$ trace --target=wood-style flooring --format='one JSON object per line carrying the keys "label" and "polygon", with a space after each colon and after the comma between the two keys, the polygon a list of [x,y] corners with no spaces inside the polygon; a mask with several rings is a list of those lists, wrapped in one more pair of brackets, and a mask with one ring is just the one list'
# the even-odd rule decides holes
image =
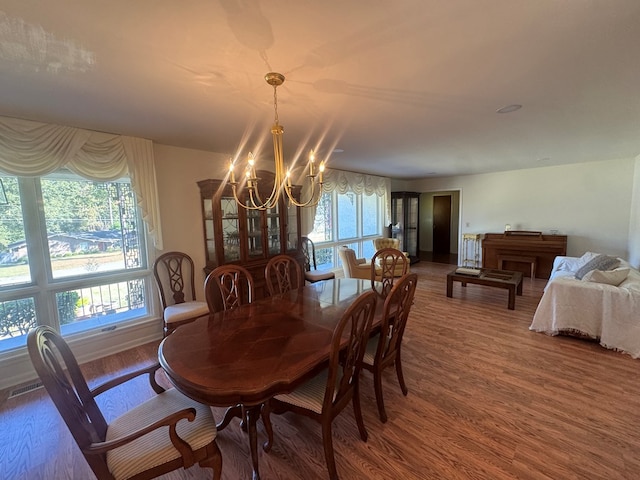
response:
{"label": "wood-style flooring", "polygon": [[[601,348],[597,343],[566,337],[551,337],[527,330],[546,281],[525,279],[523,297],[517,297],[515,311],[507,310],[507,291],[480,286],[454,284],[453,299],[445,296],[445,276],[453,266],[421,261],[410,268],[419,274],[418,290],[404,338],[404,370],[409,396],[403,397],[392,369],[385,374],[384,392],[389,422],[383,425],[378,419],[370,374],[362,374],[363,415],[369,434],[368,442],[361,442],[350,406],[335,420],[333,436],[340,479],[533,479],[537,480],[588,479],[640,479],[640,363],[629,356]],[[40,389],[5,401],[0,407],[0,479],[89,479],[94,478],[44,390]],[[287,414],[272,417],[276,442],[270,454],[259,451],[262,480],[289,479],[327,479],[319,425],[309,419]],[[251,479],[247,438],[235,421],[217,437],[223,456],[223,480]],[[82,366],[92,384],[156,359],[157,344],[151,344]],[[153,393],[142,379],[99,400],[110,418]],[[167,479],[207,479],[211,473],[196,466],[161,477]],[[259,442],[265,440],[262,424],[258,425]]]}

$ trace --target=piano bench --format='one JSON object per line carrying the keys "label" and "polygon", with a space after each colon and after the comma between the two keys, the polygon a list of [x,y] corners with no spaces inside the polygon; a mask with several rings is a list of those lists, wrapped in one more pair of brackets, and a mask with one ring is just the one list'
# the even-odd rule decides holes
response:
{"label": "piano bench", "polygon": [[498,270],[502,270],[504,262],[529,263],[531,271],[530,275],[532,280],[535,279],[536,271],[536,257],[529,256],[507,255],[497,255],[498,266]]}

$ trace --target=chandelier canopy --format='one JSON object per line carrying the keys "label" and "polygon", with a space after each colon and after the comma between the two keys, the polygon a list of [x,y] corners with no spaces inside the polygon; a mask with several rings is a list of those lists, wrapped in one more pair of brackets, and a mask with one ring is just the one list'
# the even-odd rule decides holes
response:
{"label": "chandelier canopy", "polygon": [[229,161],[229,183],[232,187],[234,197],[239,206],[249,210],[262,210],[271,209],[276,206],[283,191],[288,198],[290,203],[299,207],[308,207],[317,205],[322,192],[323,174],[325,167],[325,162],[321,161],[319,166],[315,166],[315,156],[313,150],[310,151],[306,178],[309,183],[309,198],[305,201],[298,200],[293,193],[291,179],[291,166],[285,169],[282,138],[284,131],[283,126],[279,124],[277,102],[277,88],[283,84],[285,79],[284,75],[274,72],[265,74],[265,81],[274,88],[274,123],[271,129],[273,141],[275,169],[275,178],[271,192],[265,200],[261,198],[258,188],[259,179],[256,173],[256,160],[253,153],[249,152],[244,174],[244,185],[248,192],[245,199],[240,198],[238,191],[239,184],[235,178],[235,163],[233,159]]}

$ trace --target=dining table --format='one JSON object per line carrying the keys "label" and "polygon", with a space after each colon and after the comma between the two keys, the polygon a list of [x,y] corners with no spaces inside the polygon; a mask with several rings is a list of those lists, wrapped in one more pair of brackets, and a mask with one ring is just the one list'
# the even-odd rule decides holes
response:
{"label": "dining table", "polygon": [[[378,285],[370,280],[350,278],[338,278],[317,282],[284,293],[254,301],[231,310],[214,312],[179,327],[161,342],[158,354],[160,363],[175,388],[196,401],[216,407],[228,407],[223,418],[217,425],[221,431],[236,417],[240,418],[248,433],[254,480],[259,480],[256,423],[269,399],[276,395],[290,392],[327,366],[333,331],[346,310],[358,296]],[[383,299],[378,299],[372,329],[380,327],[383,308]]]}

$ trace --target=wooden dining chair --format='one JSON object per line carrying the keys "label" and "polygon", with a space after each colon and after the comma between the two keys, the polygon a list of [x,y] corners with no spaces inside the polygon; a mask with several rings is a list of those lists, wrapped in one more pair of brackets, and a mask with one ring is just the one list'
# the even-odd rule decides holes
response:
{"label": "wooden dining chair", "polygon": [[[90,390],[71,350],[63,338],[49,326],[39,326],[28,333],[27,343],[29,355],[37,373],[93,472],[99,480],[128,479],[150,479],[180,468],[187,468],[196,463],[205,468],[212,468],[214,480],[221,479],[222,457],[216,442],[216,424],[209,406],[197,403],[174,389],[165,390],[156,382],[155,373],[161,366],[156,364],[108,381]],[[151,386],[157,395],[107,423],[96,401],[96,397],[112,388],[136,377],[145,374],[149,376]]]}
{"label": "wooden dining chair", "polygon": [[233,264],[228,264],[217,267],[209,273],[205,280],[204,289],[207,303],[209,311],[214,312],[225,310],[231,310],[241,305],[246,304],[251,302],[255,296],[254,280],[250,272],[245,268],[239,265]]}
{"label": "wooden dining chair", "polygon": [[401,359],[401,349],[403,336],[411,307],[413,303],[417,282],[417,274],[406,274],[398,280],[392,288],[385,299],[382,324],[379,333],[371,337],[368,341],[362,362],[362,368],[373,373],[375,395],[380,419],[383,423],[387,421],[387,417],[384,405],[382,386],[382,373],[385,368],[395,365],[396,373],[403,395],[407,396],[408,392],[403,375]]}
{"label": "wooden dining chair", "polygon": [[265,268],[265,278],[270,297],[271,296],[292,290],[302,288],[304,284],[303,276],[301,267],[297,260],[289,255],[281,254],[273,257],[269,260]]}
{"label": "wooden dining chair", "polygon": [[305,280],[311,283],[335,278],[335,272],[328,270],[318,270],[317,268],[315,246],[313,242],[310,238],[303,236],[301,239],[301,248],[304,258],[304,274]]}
{"label": "wooden dining chair", "polygon": [[[321,423],[323,447],[330,479],[334,480],[338,479],[332,439],[332,421],[351,401],[353,405],[356,421],[361,438],[365,442],[368,436],[361,411],[359,392],[359,375],[378,296],[370,290],[359,296],[346,311],[333,332],[328,367],[290,393],[278,395],[271,399],[268,405],[270,412],[280,414],[291,411],[311,418]],[[269,438],[264,447],[265,451],[269,451],[274,440],[270,423],[266,428]],[[345,338],[348,338],[346,346],[343,348]]]}
{"label": "wooden dining chair", "polygon": [[165,336],[169,334],[180,325],[192,321],[198,317],[207,314],[209,310],[206,302],[196,301],[194,263],[190,256],[185,253],[173,251],[161,255],[154,261],[153,270],[163,309],[163,331]]}
{"label": "wooden dining chair", "polygon": [[409,260],[403,252],[394,248],[383,248],[376,251],[371,260],[371,268],[370,272],[372,284],[372,288],[383,297],[387,296],[393,286],[395,278],[400,277],[408,273],[409,267]]}
{"label": "wooden dining chair", "polygon": [[[250,272],[242,266],[234,264],[228,264],[217,267],[206,277],[204,286],[207,303],[211,312],[217,312],[225,310],[232,310],[242,305],[251,303],[255,296],[254,280]],[[245,407],[241,404],[237,404],[228,408],[223,418],[217,426],[220,431],[226,428],[232,419],[237,415],[241,420],[241,428],[246,431],[248,423]]]}

